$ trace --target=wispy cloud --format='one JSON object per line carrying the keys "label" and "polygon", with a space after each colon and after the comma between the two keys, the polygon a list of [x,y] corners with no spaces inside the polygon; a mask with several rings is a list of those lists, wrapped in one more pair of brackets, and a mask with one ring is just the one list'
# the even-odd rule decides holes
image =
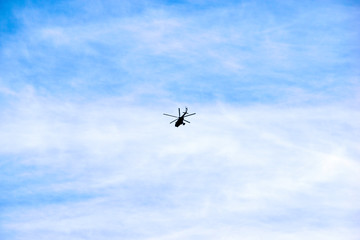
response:
{"label": "wispy cloud", "polygon": [[[25,10],[21,15],[26,26],[19,36],[6,44],[5,68],[22,70],[7,77],[18,81],[25,78],[53,90],[79,89],[79,91],[101,89],[109,92],[119,89],[134,90],[139,83],[150,82],[158,87],[171,91],[175,86],[180,90],[172,92],[177,98],[179,93],[183,94],[192,89],[202,89],[194,92],[201,96],[207,96],[211,98],[239,99],[238,94],[262,101],[255,95],[251,95],[243,88],[268,96],[268,100],[286,100],[286,94],[274,94],[266,89],[275,86],[279,89],[300,88],[317,101],[320,94],[325,101],[354,96],[352,88],[359,86],[347,80],[358,76],[357,32],[354,27],[358,14],[358,8],[335,5],[315,5],[310,8],[306,5],[285,5],[279,4],[269,5],[249,2],[216,8],[195,9],[188,13],[180,7],[172,7],[144,8],[143,11],[114,16],[101,15],[103,19],[97,17],[86,21],[76,21],[72,15],[57,13],[45,17],[36,11]],[[85,16],[99,15],[85,12]],[[351,88],[346,88],[344,82],[348,83]]]}
{"label": "wispy cloud", "polygon": [[210,106],[198,105],[198,115],[187,128],[177,129],[172,126],[166,127],[168,119],[158,117],[162,114],[159,107],[152,109],[121,104],[115,99],[101,102],[79,103],[61,103],[41,97],[30,91],[27,97],[11,110],[7,118],[2,118],[2,133],[1,152],[3,156],[16,153],[18,159],[3,160],[3,164],[12,170],[9,175],[3,173],[3,183],[13,186],[2,198],[4,226],[8,231],[32,238],[52,237],[76,239],[80,237],[105,236],[109,238],[142,239],[214,238],[218,236],[255,238],[267,235],[277,238],[315,236],[337,240],[342,233],[350,239],[354,239],[357,232],[356,214],[359,210],[357,203],[359,199],[359,149],[356,144],[359,130],[357,123],[360,113],[356,110],[337,107],[276,108],[267,106],[234,108],[226,105]]}
{"label": "wispy cloud", "polygon": [[[0,185],[0,238],[9,239],[104,239],[321,239],[354,239],[358,237],[360,150],[358,146],[360,131],[358,121],[359,55],[357,21],[360,9],[356,4],[291,2],[287,3],[249,1],[240,3],[162,2],[126,2],[73,1],[40,5],[35,2],[12,10],[19,24],[17,30],[3,32],[0,51]],[[185,105],[198,114],[191,119],[191,126],[173,127],[162,112],[176,113],[177,108]]]}

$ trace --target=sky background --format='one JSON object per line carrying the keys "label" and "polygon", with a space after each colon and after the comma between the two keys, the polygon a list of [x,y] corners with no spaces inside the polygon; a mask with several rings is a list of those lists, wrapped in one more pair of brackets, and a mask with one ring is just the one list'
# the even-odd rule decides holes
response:
{"label": "sky background", "polygon": [[[126,1],[66,0],[62,1],[2,0],[0,4],[0,239],[9,240],[32,239],[137,239],[141,240],[208,239],[243,239],[248,240],[275,239],[360,240],[360,28],[360,1]],[[177,114],[177,108],[186,106],[197,115],[189,117],[190,124],[176,128],[163,113]]]}

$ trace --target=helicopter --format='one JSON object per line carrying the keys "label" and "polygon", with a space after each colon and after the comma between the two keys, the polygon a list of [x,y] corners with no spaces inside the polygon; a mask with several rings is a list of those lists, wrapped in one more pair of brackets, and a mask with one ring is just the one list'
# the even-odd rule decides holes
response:
{"label": "helicopter", "polygon": [[163,115],[164,115],[176,118],[176,119],[170,122],[170,124],[171,124],[176,121],[175,126],[175,127],[179,127],[181,125],[185,125],[185,123],[183,122],[191,123],[183,118],[193,115],[197,114],[195,113],[188,114],[188,109],[189,108],[185,107],[185,112],[182,113],[184,114],[180,116],[180,108],[178,108],[179,117],[178,115],[178,117],[176,116],[164,113]]}

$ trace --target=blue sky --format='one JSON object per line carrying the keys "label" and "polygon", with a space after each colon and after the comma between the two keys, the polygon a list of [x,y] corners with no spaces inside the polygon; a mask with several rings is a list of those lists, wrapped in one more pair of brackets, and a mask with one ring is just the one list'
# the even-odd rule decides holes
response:
{"label": "blue sky", "polygon": [[[360,18],[360,5],[358,1],[184,1],[80,1],[1,1],[0,8],[0,232],[0,239],[282,239],[358,239],[360,210],[360,150],[358,146],[360,131],[359,123],[360,32],[357,26]],[[191,124],[176,129],[162,113],[176,114],[177,108],[186,106],[198,115],[191,117]]]}

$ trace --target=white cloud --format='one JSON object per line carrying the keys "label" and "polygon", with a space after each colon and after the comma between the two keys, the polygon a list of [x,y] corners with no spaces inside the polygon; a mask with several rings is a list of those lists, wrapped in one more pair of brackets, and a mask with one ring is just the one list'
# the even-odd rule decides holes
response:
{"label": "white cloud", "polygon": [[[330,7],[323,13],[318,5],[306,11],[288,6],[287,10],[249,3],[220,8],[195,9],[186,13],[175,7],[152,7],[125,14],[130,3],[121,10],[123,14],[103,16],[106,5],[95,2],[83,11],[86,16],[45,15],[46,10],[20,12],[24,28],[8,42],[4,41],[0,57],[2,61],[0,93],[4,94],[0,117],[0,151],[2,192],[0,202],[6,208],[1,213],[2,228],[0,233],[11,239],[216,239],[357,239],[359,226],[356,220],[359,209],[359,125],[360,113],[354,105],[354,86],[358,85],[357,72],[352,69],[356,55],[346,55],[356,48],[352,44],[355,38],[348,25],[355,13],[347,9]],[[191,124],[176,129],[162,112],[177,114],[177,108],[185,105],[198,114],[190,118]],[[236,99],[242,96],[249,106],[240,105]],[[281,105],[268,104],[279,95]],[[87,14],[100,16],[104,18],[90,18]],[[330,16],[331,28],[326,21]],[[318,101],[330,98],[331,102]]]}
{"label": "white cloud", "polygon": [[[16,181],[23,181],[24,187],[12,190],[18,192],[11,198],[5,198],[9,203],[23,197],[23,205],[13,206],[6,211],[4,228],[8,231],[32,238],[65,238],[73,239],[106,236],[110,239],[215,239],[220,236],[226,239],[242,238],[259,239],[268,236],[278,239],[299,239],[306,236],[333,239],[356,239],[356,228],[355,216],[359,208],[359,156],[357,120],[360,112],[341,106],[303,107],[293,108],[268,106],[248,107],[237,107],[220,104],[214,106],[194,105],[189,109],[198,113],[191,120],[191,124],[177,128],[168,124],[169,120],[161,113],[173,110],[167,104],[150,108],[126,105],[115,99],[105,99],[86,103],[78,102],[61,102],[51,98],[41,97],[30,89],[19,95],[19,100],[2,120],[0,130],[5,137],[1,139],[1,153],[19,156],[14,164],[24,173],[28,167],[36,167],[38,173],[22,176]],[[35,199],[27,204],[26,198]],[[20,174],[15,169],[14,176]]]}

